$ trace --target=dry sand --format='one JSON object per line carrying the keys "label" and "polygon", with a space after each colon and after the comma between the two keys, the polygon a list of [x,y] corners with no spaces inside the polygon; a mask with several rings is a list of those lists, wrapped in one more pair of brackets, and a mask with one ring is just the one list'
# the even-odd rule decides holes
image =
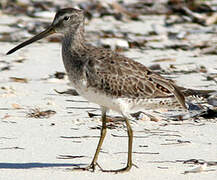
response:
{"label": "dry sand", "polygon": [[[1,66],[6,66],[5,61],[11,66],[10,70],[0,71],[0,180],[16,180],[20,179],[31,180],[39,179],[43,180],[76,179],[82,180],[91,179],[121,179],[119,178],[138,180],[142,179],[153,180],[167,179],[172,180],[201,179],[212,180],[217,178],[216,165],[207,167],[194,173],[190,171],[200,165],[194,164],[184,164],[183,161],[191,159],[200,159],[206,161],[217,161],[217,126],[216,119],[209,120],[201,118],[197,123],[191,119],[179,122],[163,120],[156,122],[142,120],[132,124],[134,132],[133,157],[134,166],[130,172],[122,174],[103,173],[97,168],[96,172],[76,172],[69,170],[79,165],[83,167],[90,163],[94,154],[100,134],[99,128],[101,124],[99,117],[90,118],[87,112],[100,113],[97,105],[88,102],[80,96],[60,95],[54,90],[64,91],[70,88],[67,79],[61,80],[48,77],[58,71],[63,73],[64,69],[61,58],[61,45],[57,43],[36,43],[9,56],[3,55],[18,43],[0,42],[0,54]],[[217,55],[203,55],[195,57],[196,51],[168,50],[144,50],[132,49],[124,54],[148,66],[154,64],[153,60],[168,57],[176,58],[176,62],[162,62],[158,63],[165,69],[171,64],[186,68],[205,66],[209,72],[216,72],[217,61]],[[109,130],[100,154],[98,163],[105,169],[116,169],[124,166],[127,158],[127,144],[126,129],[121,124],[115,129]],[[208,89],[217,89],[216,83],[212,81],[206,81],[203,73],[173,75],[173,79],[180,85],[193,88]],[[150,27],[155,18],[149,18],[146,23],[138,23],[138,29],[134,28],[134,22],[106,24],[109,22],[97,20],[88,25],[87,30],[117,27],[134,31],[141,31]],[[52,110],[57,113],[48,118],[31,118],[26,115],[36,108],[43,110]],[[23,83],[11,81],[10,77],[26,78],[29,82]],[[0,26],[0,31],[14,31],[2,22]],[[12,21],[10,17],[5,16],[3,21]],[[15,61],[19,59],[25,59],[21,64]],[[162,18],[155,17],[160,23]],[[116,137],[111,135],[121,136]]]}

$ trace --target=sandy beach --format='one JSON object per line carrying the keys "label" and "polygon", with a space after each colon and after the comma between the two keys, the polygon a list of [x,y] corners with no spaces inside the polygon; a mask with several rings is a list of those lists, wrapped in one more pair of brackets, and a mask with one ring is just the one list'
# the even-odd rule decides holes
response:
{"label": "sandy beach", "polygon": [[[46,17],[31,17],[23,15],[16,16],[5,13],[0,9],[0,120],[0,180],[9,180],[28,179],[34,180],[39,179],[43,180],[76,179],[82,180],[93,179],[102,179],[106,180],[113,179],[138,180],[142,179],[153,180],[167,179],[172,180],[195,180],[214,180],[217,176],[217,117],[209,118],[199,117],[180,120],[164,116],[158,121],[152,121],[146,117],[131,123],[134,132],[133,159],[134,166],[131,171],[123,174],[103,173],[98,167],[95,172],[79,171],[72,171],[76,167],[85,167],[91,162],[100,136],[101,123],[99,106],[89,102],[79,95],[70,95],[66,93],[60,93],[74,88],[70,85],[63,66],[61,52],[61,43],[51,39],[46,39],[28,46],[9,56],[5,55],[8,50],[34,35],[30,33],[22,34],[22,28],[11,26],[22,20],[24,25],[35,22],[47,23],[52,22],[54,11]],[[217,53],[205,53],[199,48],[191,48],[197,44],[207,42],[212,43],[211,48],[217,43],[216,23],[208,26],[202,26],[195,23],[189,23],[177,24],[172,27],[165,27],[165,15],[140,15],[140,21],[134,21],[127,18],[121,22],[110,16],[98,17],[87,20],[86,27],[87,37],[93,45],[101,46],[109,44],[112,49],[118,46],[124,49],[121,53],[149,67],[155,65],[161,66],[157,70],[164,76],[174,80],[178,85],[194,89],[217,89]],[[116,169],[124,166],[127,159],[127,133],[124,123],[111,121],[109,125],[108,132],[97,162],[104,169]],[[145,37],[147,42],[144,48],[130,48],[127,39],[121,38],[100,38],[99,33],[113,31],[119,36],[123,32],[139,38]],[[184,39],[170,39],[167,34],[181,32],[188,33]],[[7,34],[15,34],[15,39],[19,36],[25,37],[16,41],[1,39]],[[188,48],[168,48],[174,45],[186,46]],[[119,115],[111,111],[108,115],[112,117]],[[154,36],[150,35],[154,30],[159,33]],[[59,77],[57,72],[63,73],[63,78]],[[214,103],[206,106],[216,108]],[[59,36],[53,36],[54,40]],[[209,81],[208,77],[213,77]]]}

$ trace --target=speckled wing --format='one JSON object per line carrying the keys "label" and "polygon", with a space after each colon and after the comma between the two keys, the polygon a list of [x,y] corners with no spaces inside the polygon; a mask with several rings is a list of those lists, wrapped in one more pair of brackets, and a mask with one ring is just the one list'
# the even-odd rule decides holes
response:
{"label": "speckled wing", "polygon": [[[142,98],[146,99],[151,98],[160,98],[175,97],[182,106],[184,108],[186,108],[184,96],[172,82],[151,71],[151,70],[139,63],[123,56],[109,51],[102,50],[100,53],[96,52],[94,56],[88,60],[85,69],[85,75],[87,76],[88,86],[95,88],[100,91],[104,92],[108,95],[116,97],[129,98],[135,99],[136,98]],[[98,53],[100,56],[98,57]],[[94,58],[94,60],[91,59]]]}

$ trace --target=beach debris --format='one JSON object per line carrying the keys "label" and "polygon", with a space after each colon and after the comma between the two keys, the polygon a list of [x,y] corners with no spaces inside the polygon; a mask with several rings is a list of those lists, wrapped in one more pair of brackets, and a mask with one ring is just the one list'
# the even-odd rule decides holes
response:
{"label": "beach debris", "polygon": [[149,41],[143,38],[137,38],[139,37],[135,38],[132,39],[130,37],[128,40],[129,48],[137,48],[142,49],[142,47],[145,47],[147,42]]}
{"label": "beach debris", "polygon": [[191,173],[198,173],[203,172],[207,170],[207,163],[205,163],[203,164],[198,166],[190,170],[188,170],[184,171],[184,174]]}
{"label": "beach debris", "polygon": [[93,117],[100,116],[102,115],[90,112],[87,112],[89,117],[92,118]]}
{"label": "beach debris", "polygon": [[79,155],[59,155],[58,154],[57,159],[69,159],[82,158],[87,156]]}
{"label": "beach debris", "polygon": [[9,32],[1,32],[0,35],[0,41],[3,42],[10,42],[12,40],[11,35]]}
{"label": "beach debris", "polygon": [[[136,154],[143,154],[154,155],[158,155],[161,153],[157,152],[139,152],[135,151],[131,153]],[[117,153],[113,153],[116,154],[124,154],[128,152],[115,152]]]}
{"label": "beach debris", "polygon": [[21,105],[14,103],[12,104],[11,104],[14,109],[22,109]]}
{"label": "beach debris", "polygon": [[64,72],[56,72],[54,75],[55,78],[60,79],[64,79],[66,75],[66,73]]}
{"label": "beach debris", "polygon": [[6,114],[0,119],[4,120],[11,117],[11,115],[9,115],[8,113]]}
{"label": "beach debris", "polygon": [[26,148],[23,148],[15,146],[16,147],[10,147],[0,148],[0,150],[8,150],[12,149],[19,150],[24,150]]}
{"label": "beach debris", "polygon": [[27,58],[21,57],[17,59],[12,62],[20,63],[23,63],[26,59]]}
{"label": "beach debris", "polygon": [[191,143],[191,142],[187,140],[173,139],[166,139],[166,141],[171,141],[173,142],[165,143],[160,144],[162,145],[174,145],[187,144]]}
{"label": "beach debris", "polygon": [[27,113],[27,117],[32,118],[48,118],[54,115],[55,113],[56,115],[56,111],[52,110],[47,110],[43,111],[38,108],[34,108],[36,109],[29,109],[31,110]]}
{"label": "beach debris", "polygon": [[0,72],[3,71],[10,70],[11,66],[10,63],[9,63],[5,61],[0,61]]}
{"label": "beach debris", "polygon": [[99,138],[99,136],[60,136],[60,138],[67,139],[82,139],[85,138],[83,139],[90,138]]}
{"label": "beach debris", "polygon": [[201,54],[210,54],[217,55],[217,45],[212,45],[214,46],[204,48],[201,50]]}
{"label": "beach debris", "polygon": [[[186,57],[193,61],[197,60],[196,56],[207,56],[207,60],[212,59],[213,55],[217,55],[216,36],[217,8],[216,1],[203,1],[193,0],[189,1],[177,0],[167,0],[157,1],[153,0],[131,1],[106,2],[97,0],[83,1],[38,1],[20,0],[16,1],[10,0],[4,0],[0,2],[1,15],[4,21],[4,15],[8,14],[11,20],[13,15],[17,16],[16,22],[8,26],[15,31],[4,32],[0,32],[0,41],[5,42],[16,42],[28,38],[30,34],[35,34],[47,27],[49,20],[53,13],[60,7],[77,6],[86,10],[86,16],[88,17],[87,24],[92,20],[97,20],[108,21],[106,15],[111,22],[121,21],[117,29],[106,30],[102,29],[99,35],[94,34],[94,29],[92,32],[87,30],[87,35],[91,37],[94,44],[99,39],[117,39],[120,46],[115,45],[113,49],[118,50],[123,46],[122,50],[133,48],[137,48],[137,50],[151,50],[152,55],[154,55],[153,62],[161,64],[153,64],[150,68],[163,74],[176,76],[180,74],[185,74],[202,73],[206,80],[217,83],[217,74],[211,73],[209,66],[191,66],[179,61],[181,57],[172,56],[178,52],[180,56],[184,56],[185,51],[191,51],[191,55],[186,53]],[[186,116],[179,115],[163,123],[158,123],[157,127],[172,125],[180,126],[178,129],[187,125],[194,126],[204,126],[211,119],[217,120],[217,97],[208,97],[208,105],[214,106],[192,120],[192,116]],[[153,20],[156,15],[165,15],[165,28],[164,33],[161,28],[157,30],[154,29],[146,31],[144,28],[143,34],[135,33],[131,33],[130,29],[125,30],[119,29],[124,21],[130,24],[134,20],[146,23],[146,17],[152,19],[152,16],[140,16],[143,15],[154,15]],[[195,165],[195,167],[184,172],[187,173],[198,173],[206,171],[208,166],[217,166],[217,161],[206,161],[199,159],[184,160],[184,164]],[[18,63],[22,63],[26,58],[22,58],[10,61],[11,63],[0,61],[0,72],[5,73]],[[176,136],[167,141],[163,145],[183,145],[187,146],[191,142]],[[82,136],[80,137],[62,137],[74,142],[80,142],[87,138],[99,138],[99,136]],[[149,137],[153,135],[171,136],[174,132],[169,133],[161,131],[150,131],[148,136],[141,136],[141,138]],[[4,86],[0,88],[5,97],[5,92],[15,95],[17,93],[13,88]],[[75,96],[79,95],[73,88],[65,91],[60,91],[54,90],[59,94],[67,94]],[[86,156],[72,155],[59,155],[58,159],[68,159],[81,158]],[[64,72],[56,72],[53,76],[54,80],[58,81],[65,78]],[[41,109],[39,112],[31,115],[36,118],[44,118],[53,114],[47,115]],[[114,128],[116,121],[118,117],[108,117],[109,128]],[[55,35],[47,38],[46,42],[60,42],[60,37]],[[22,79],[12,77],[11,81],[23,83],[27,83],[29,79],[21,78]],[[8,106],[14,109],[23,109],[21,105],[11,102]],[[13,118],[12,114],[6,114],[2,113],[1,121]],[[89,117],[96,117],[100,119],[101,114],[93,113],[88,112]],[[162,69],[164,62],[168,64],[171,62],[168,69]],[[164,56],[157,54],[158,50],[163,50]],[[96,126],[89,129],[101,129],[101,126]],[[163,161],[166,163],[177,163],[177,161]],[[135,117],[139,118],[142,112],[139,112]],[[167,169],[166,165],[158,168]],[[8,149],[15,149],[19,147],[9,147]],[[49,126],[54,126],[54,123],[50,123]],[[2,22],[1,27],[6,26]],[[150,52],[147,51],[147,58]],[[21,13],[21,17],[16,15]],[[40,17],[40,19],[35,19],[36,17]],[[179,121],[186,119],[188,121]],[[162,46],[158,46],[161,42]],[[74,139],[79,141],[72,141]],[[142,133],[146,132],[145,129]],[[120,119],[119,123],[122,123]]]}
{"label": "beach debris", "polygon": [[[112,133],[111,135],[114,137],[121,138],[119,137],[123,138],[127,138],[129,136],[123,135],[117,135]],[[150,136],[134,136],[134,138],[148,138]]]}
{"label": "beach debris", "polygon": [[40,12],[35,12],[34,15],[35,17],[44,18],[52,19],[55,15],[55,12],[49,11],[38,11]]}
{"label": "beach debris", "polygon": [[[119,116],[114,116],[114,117],[107,115],[107,122],[120,121],[124,121],[123,117]],[[93,112],[87,112],[89,117],[91,118],[94,117],[99,116],[100,118],[101,114],[91,113]]]}
{"label": "beach debris", "polygon": [[79,96],[79,95],[75,89],[69,89],[65,91],[57,91],[55,88],[54,90],[55,92],[59,94],[66,94],[74,96]]}
{"label": "beach debris", "polygon": [[217,108],[217,91],[216,93],[208,97],[208,104],[212,105],[214,108]]}
{"label": "beach debris", "polygon": [[111,3],[111,5],[113,8],[117,13],[122,15],[123,14],[130,18],[130,19],[137,20],[139,19],[139,14],[134,12],[132,12],[123,5],[125,4],[121,4],[117,2],[112,1],[114,2]]}
{"label": "beach debris", "polygon": [[113,50],[118,50],[120,49],[125,50],[129,48],[129,45],[127,41],[123,39],[111,38],[107,38],[105,39],[101,39],[100,42],[103,47],[107,48],[111,48]]}
{"label": "beach debris", "polygon": [[189,20],[191,20],[193,22],[200,23],[198,24],[204,25],[205,24],[205,20],[204,16],[198,13],[191,11],[188,7],[184,6],[186,7],[182,7],[183,12],[188,16]]}
{"label": "beach debris", "polygon": [[185,164],[187,164],[200,165],[207,164],[207,166],[217,166],[217,161],[208,161],[201,159],[189,159],[187,160],[176,160],[176,162],[181,162]]}
{"label": "beach debris", "polygon": [[10,77],[10,80],[14,82],[24,83],[28,83],[28,82],[27,78],[14,77]]}
{"label": "beach debris", "polygon": [[[156,117],[151,114],[145,113],[141,111],[137,111],[139,112],[133,113],[130,115],[137,120],[148,120],[152,121],[157,122],[162,119],[160,117]],[[118,123],[120,121],[124,121],[123,117],[119,116],[110,117],[112,116],[107,116],[107,122],[111,122]],[[88,115],[90,118],[98,116],[101,116],[101,114],[91,113],[93,112],[88,112]]]}
{"label": "beach debris", "polygon": [[213,119],[217,118],[217,109],[210,109],[206,110],[204,113],[203,112],[200,116],[206,119]]}
{"label": "beach debris", "polygon": [[206,80],[209,81],[214,81],[217,85],[217,74],[210,74],[206,76]]}
{"label": "beach debris", "polygon": [[154,71],[162,71],[162,69],[160,65],[158,64],[154,64],[150,66],[149,65],[149,69],[153,70]]}
{"label": "beach debris", "polygon": [[10,65],[6,65],[6,66],[0,68],[0,71],[3,71],[10,70],[11,66]]}
{"label": "beach debris", "polygon": [[147,0],[133,2],[117,1],[106,2],[97,0],[85,1],[74,1],[70,2],[66,1],[30,1],[14,1],[10,0],[0,2],[0,7],[5,14],[9,14],[13,15],[20,14],[26,15],[30,17],[34,17],[47,18],[53,17],[53,13],[61,6],[63,7],[76,6],[86,11],[86,15],[90,20],[94,17],[113,16],[117,20],[121,21],[126,18],[132,20],[139,20],[140,15],[165,14],[184,14],[188,19],[193,20],[197,22],[207,18],[201,14],[215,13],[217,9],[215,1],[203,1],[193,0],[189,1],[177,0],[165,0],[161,1]]}
{"label": "beach debris", "polygon": [[4,93],[0,94],[0,97],[7,97],[13,95],[17,94],[16,93],[16,91],[13,87],[9,86],[1,86],[0,89],[0,91],[4,91],[2,92]]}
{"label": "beach debris", "polygon": [[61,83],[62,81],[60,80],[67,80],[68,77],[65,72],[60,72],[58,71],[53,74],[47,76],[49,77],[41,78],[41,80],[45,80],[46,82],[53,83]]}
{"label": "beach debris", "polygon": [[158,116],[153,113],[151,114],[152,113],[148,113],[140,111],[139,112],[133,113],[130,115],[133,117],[137,119],[137,120],[150,121],[158,122],[158,121],[162,120],[161,117]]}
{"label": "beach debris", "polygon": [[191,19],[191,21],[199,24],[207,26],[213,24],[217,22],[217,13],[214,13],[210,16],[208,16],[194,12],[190,10],[190,9],[186,7],[182,7],[183,12]]}
{"label": "beach debris", "polygon": [[174,58],[160,58],[162,59],[158,59],[151,61],[154,62],[175,62],[177,60]]}

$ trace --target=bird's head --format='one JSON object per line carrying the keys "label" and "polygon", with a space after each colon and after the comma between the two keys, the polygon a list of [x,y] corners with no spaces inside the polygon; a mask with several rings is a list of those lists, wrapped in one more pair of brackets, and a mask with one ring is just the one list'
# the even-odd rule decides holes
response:
{"label": "bird's head", "polygon": [[73,8],[64,8],[66,9],[61,9],[57,12],[53,21],[51,25],[46,29],[42,32],[36,35],[30,39],[20,44],[6,53],[8,54],[6,55],[11,54],[19,49],[23,48],[23,47],[28,45],[36,41],[46,37],[54,33],[60,33],[64,35],[64,34],[71,33],[75,33],[80,26],[83,25],[84,21],[84,15],[83,10],[81,10]]}

